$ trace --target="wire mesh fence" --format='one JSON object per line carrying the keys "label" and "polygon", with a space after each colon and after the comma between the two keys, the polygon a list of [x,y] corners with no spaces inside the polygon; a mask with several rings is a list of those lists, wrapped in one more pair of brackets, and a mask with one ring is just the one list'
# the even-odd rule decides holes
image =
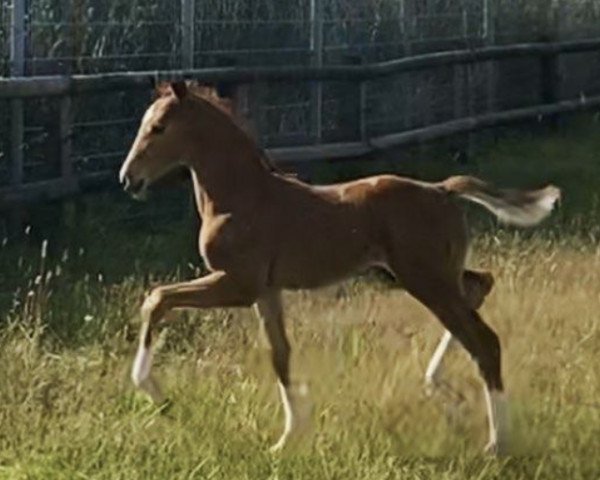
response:
{"label": "wire mesh fence", "polygon": [[29,75],[40,75],[62,73],[91,73],[113,71],[177,68],[180,64],[179,38],[180,34],[180,20],[179,3],[166,0],[154,0],[150,2],[131,2],[122,0],[104,1],[31,0],[25,25],[28,33],[27,43],[26,70]]}
{"label": "wire mesh fence", "polygon": [[297,1],[274,2],[270,0],[246,1],[227,0],[223,1],[216,0],[200,1],[192,0],[194,5],[192,17],[194,44],[194,66],[202,67],[219,65],[224,62],[247,65],[286,63],[307,64],[310,60],[310,42],[311,36],[310,1]]}
{"label": "wire mesh fence", "polygon": [[[370,61],[485,42],[508,43],[554,38],[568,39],[595,36],[600,32],[600,5],[597,0],[579,0],[571,2],[564,0],[451,0],[423,1],[411,0],[289,0],[278,2],[271,0],[184,0],[177,2],[166,0],[108,0],[29,0],[25,18],[27,74],[88,73],[107,71],[175,68],[183,63],[186,15],[190,15],[193,66],[201,67],[230,62],[240,64],[309,63],[314,56],[316,48],[323,48],[323,63],[340,63],[349,55],[359,55]],[[0,31],[3,74],[7,74],[9,52],[12,4],[23,0],[0,0]],[[322,45],[315,45],[314,36],[321,29]],[[187,2],[192,8],[182,8]],[[321,6],[315,11],[314,4]]]}
{"label": "wire mesh fence", "polygon": [[[434,51],[527,41],[570,39],[599,35],[600,2],[596,0],[426,0],[283,0],[183,0],[176,2],[169,0],[28,0],[24,18],[24,75],[73,74],[192,67],[274,65],[357,64]],[[541,101],[540,78],[544,76],[540,62],[529,58],[466,66],[447,67],[398,75],[394,78],[366,82],[367,135],[376,135],[409,129],[487,111],[532,105]],[[76,173],[100,171],[116,167],[131,140],[149,94],[113,92],[73,98],[72,113],[73,165]],[[284,84],[255,84],[250,89],[250,112],[254,131],[265,146],[282,146],[315,141],[313,83],[292,82]],[[58,99],[24,100],[24,180],[31,181],[54,177],[60,167],[55,149],[61,135],[57,128]],[[320,141],[334,142],[354,139],[358,136],[357,86],[348,82],[328,82],[322,86]],[[563,55],[560,60],[560,99],[597,92],[600,87],[598,53]],[[10,59],[13,5],[24,0],[0,0],[0,74],[9,75],[15,59]],[[3,101],[0,112],[0,185],[10,182],[11,150],[10,146],[11,102]]]}
{"label": "wire mesh fence", "polygon": [[140,113],[148,101],[147,95],[139,92],[112,92],[97,94],[76,98],[73,107],[72,137],[73,143],[73,165],[77,174],[111,170],[115,170],[122,160],[136,132],[140,117]]}

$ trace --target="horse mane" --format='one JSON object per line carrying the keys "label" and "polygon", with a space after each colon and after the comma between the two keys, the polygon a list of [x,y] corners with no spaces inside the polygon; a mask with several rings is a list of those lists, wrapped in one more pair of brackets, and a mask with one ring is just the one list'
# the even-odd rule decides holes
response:
{"label": "horse mane", "polygon": [[[256,148],[261,163],[268,171],[280,174],[286,176],[295,176],[295,175],[284,172],[277,166],[273,162],[262,147],[258,143],[249,126],[246,119],[241,116],[235,109],[235,103],[234,99],[226,97],[220,95],[217,88],[213,85],[190,80],[185,80],[188,92],[201,99],[207,102],[227,116],[232,122],[236,126],[243,132]],[[169,82],[161,82],[155,86],[155,99],[171,95],[172,89]]]}
{"label": "horse mane", "polygon": [[[220,96],[215,86],[208,84],[204,84],[196,81],[189,80],[185,81],[188,92],[199,98],[207,102],[229,116],[234,121],[238,124],[239,118],[235,113],[233,100],[230,98]],[[172,94],[172,90],[170,82],[160,82],[155,88],[155,99],[168,96]]]}

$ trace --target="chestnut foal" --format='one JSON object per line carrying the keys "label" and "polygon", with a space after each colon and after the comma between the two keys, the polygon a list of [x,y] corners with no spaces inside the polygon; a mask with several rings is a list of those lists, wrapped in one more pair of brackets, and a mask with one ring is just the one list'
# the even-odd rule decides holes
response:
{"label": "chestnut foal", "polygon": [[289,366],[290,348],[284,326],[281,291],[285,289],[311,289],[339,281],[367,267],[383,268],[438,318],[447,331],[431,362],[426,378],[433,381],[447,345],[453,337],[467,350],[478,365],[485,384],[489,430],[488,450],[497,451],[504,445],[504,390],[501,372],[501,347],[496,333],[484,323],[477,311],[493,284],[492,275],[464,268],[468,245],[467,229],[460,203],[461,198],[481,204],[505,222],[522,226],[535,225],[550,213],[561,192],[554,186],[532,191],[499,190],[473,177],[455,176],[438,183],[428,183],[391,175],[381,175],[329,186],[311,186],[278,172],[255,141],[238,125],[218,98],[205,89],[201,91],[182,81],[160,86],[158,97],[146,111],[133,144],[119,174],[123,187],[135,197],[143,196],[147,187],[178,165],[189,168],[202,225],[199,235],[199,251],[210,273],[202,278],[153,288],[141,307],[143,325],[132,373],[133,382],[159,404],[166,399],[151,374],[153,329],[172,309],[253,306],[262,322],[272,349],[272,363],[277,376],[285,417],[284,432],[273,448],[281,449],[306,419],[306,409],[301,408],[302,390],[290,381]]}

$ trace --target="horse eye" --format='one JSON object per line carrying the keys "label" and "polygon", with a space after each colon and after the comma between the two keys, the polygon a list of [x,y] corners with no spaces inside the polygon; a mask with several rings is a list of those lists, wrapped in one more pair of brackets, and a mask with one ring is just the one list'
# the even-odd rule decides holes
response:
{"label": "horse eye", "polygon": [[165,127],[164,125],[160,125],[156,124],[158,125],[153,125],[151,128],[151,133],[155,134],[159,134],[164,132],[165,131]]}

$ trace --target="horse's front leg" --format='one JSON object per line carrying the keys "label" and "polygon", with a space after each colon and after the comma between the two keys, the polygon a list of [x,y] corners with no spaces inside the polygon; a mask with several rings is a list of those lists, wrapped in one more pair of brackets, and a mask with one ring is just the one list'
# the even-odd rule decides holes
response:
{"label": "horse's front leg", "polygon": [[197,308],[251,306],[255,301],[257,296],[250,293],[252,289],[242,288],[224,272],[220,271],[195,280],[167,285],[154,288],[146,298],[141,308],[142,324],[139,346],[132,370],[132,380],[136,386],[146,392],[155,403],[160,404],[164,402],[165,398],[159,386],[151,375],[152,355],[152,332],[157,323],[161,321],[168,312],[174,309],[185,308]]}
{"label": "horse's front leg", "polygon": [[255,305],[255,310],[263,326],[271,348],[271,356],[272,364],[278,379],[278,383],[285,417],[284,430],[280,438],[270,450],[275,452],[281,450],[293,436],[301,432],[308,421],[312,407],[307,398],[307,387],[303,385],[293,385],[290,380],[289,371],[290,347],[285,330],[280,291],[270,291],[259,298]]}

